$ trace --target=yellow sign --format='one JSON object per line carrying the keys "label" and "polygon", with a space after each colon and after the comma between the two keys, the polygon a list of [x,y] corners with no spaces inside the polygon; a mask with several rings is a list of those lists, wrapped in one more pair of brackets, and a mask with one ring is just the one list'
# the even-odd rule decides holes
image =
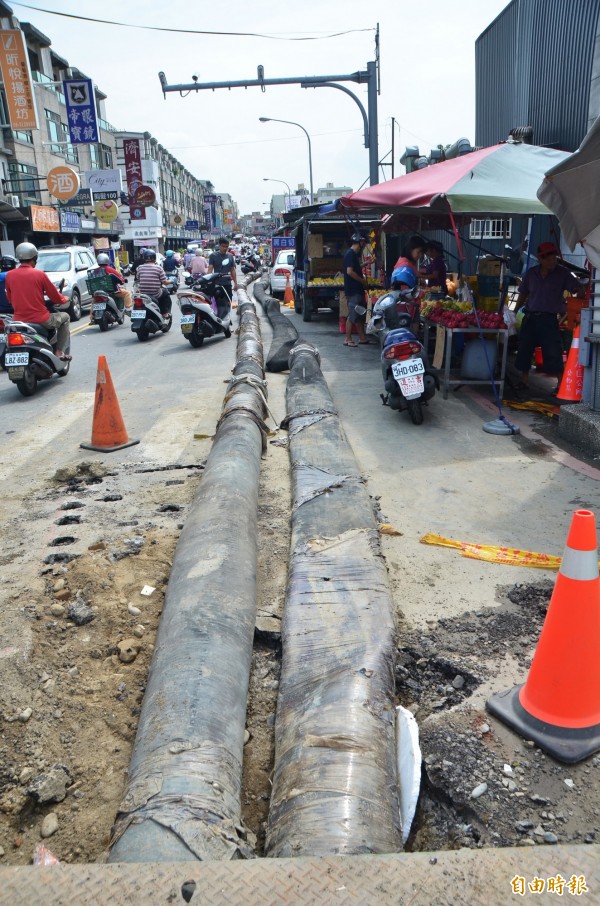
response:
{"label": "yellow sign", "polygon": [[23,35],[20,30],[0,30],[0,69],[5,90],[10,122],[13,129],[18,130],[30,130],[38,128],[37,117],[28,57],[24,44]]}
{"label": "yellow sign", "polygon": [[58,211],[54,207],[44,206],[30,205],[32,230],[42,232],[60,232],[60,220]]}
{"label": "yellow sign", "polygon": [[67,166],[61,165],[50,170],[47,177],[49,194],[61,201],[66,201],[74,197],[79,190],[80,186],[79,174],[72,168]]}
{"label": "yellow sign", "polygon": [[118,216],[118,207],[114,201],[108,200],[103,201],[98,201],[94,206],[94,213],[98,220],[107,223],[114,221]]}

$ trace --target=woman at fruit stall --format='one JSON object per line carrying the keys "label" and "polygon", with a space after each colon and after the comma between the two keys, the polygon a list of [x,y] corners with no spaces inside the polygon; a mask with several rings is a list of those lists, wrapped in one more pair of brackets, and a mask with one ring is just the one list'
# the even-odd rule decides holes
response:
{"label": "woman at fruit stall", "polygon": [[424,253],[426,244],[426,240],[417,235],[412,235],[406,244],[401,255],[395,264],[393,270],[403,267],[409,267],[414,271],[416,276],[419,276],[418,264]]}
{"label": "woman at fruit stall", "polygon": [[446,295],[446,284],[447,270],[443,254],[444,249],[442,244],[435,240],[431,239],[427,241],[425,251],[429,262],[424,268],[419,271],[420,277],[427,282],[427,286],[431,288],[440,287],[441,291]]}

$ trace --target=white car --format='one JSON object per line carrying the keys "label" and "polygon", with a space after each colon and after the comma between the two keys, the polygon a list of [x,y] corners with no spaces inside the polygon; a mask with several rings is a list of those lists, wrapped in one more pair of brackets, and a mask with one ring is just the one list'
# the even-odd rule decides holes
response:
{"label": "white car", "polygon": [[283,294],[286,287],[286,277],[289,277],[289,284],[293,289],[293,277],[295,262],[295,252],[285,249],[279,251],[272,267],[270,277],[271,291],[272,295]]}
{"label": "white car", "polygon": [[57,286],[62,283],[61,293],[70,301],[68,310],[71,321],[77,321],[81,317],[82,309],[91,306],[92,297],[87,287],[88,270],[98,267],[92,251],[83,246],[57,245],[40,247],[38,252],[37,267],[45,272],[53,283]]}

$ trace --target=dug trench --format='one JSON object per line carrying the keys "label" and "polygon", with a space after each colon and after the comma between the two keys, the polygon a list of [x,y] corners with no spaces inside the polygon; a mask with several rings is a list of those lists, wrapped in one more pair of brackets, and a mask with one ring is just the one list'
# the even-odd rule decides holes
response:
{"label": "dug trench", "polygon": [[[176,465],[147,470],[134,463],[111,473],[106,465],[84,465],[58,475],[31,500],[32,527],[48,553],[36,559],[18,546],[17,524],[8,524],[3,556],[11,606],[32,638],[26,654],[10,672],[2,668],[3,695],[0,748],[0,851],[3,864],[30,864],[37,844],[43,843],[61,862],[104,861],[112,824],[123,792],[173,553],[187,509],[201,479],[201,469]],[[456,617],[441,619],[418,631],[403,622],[401,584],[394,567],[389,572],[399,623],[396,687],[398,702],[416,714],[423,756],[421,793],[408,851],[597,841],[600,837],[600,758],[566,768],[485,715],[486,694],[510,686],[509,673],[526,676],[553,587],[551,579],[499,588],[496,601]],[[280,669],[280,626],[287,579],[290,486],[287,449],[274,438],[261,472],[257,536],[257,620],[247,712],[242,799],[243,821],[256,837],[256,855],[263,856],[274,753],[274,728]],[[402,538],[385,538],[386,552],[401,558]],[[52,547],[52,540],[67,537],[71,540]],[[206,455],[210,446],[205,442],[199,454]],[[155,590],[142,596],[144,586]]]}

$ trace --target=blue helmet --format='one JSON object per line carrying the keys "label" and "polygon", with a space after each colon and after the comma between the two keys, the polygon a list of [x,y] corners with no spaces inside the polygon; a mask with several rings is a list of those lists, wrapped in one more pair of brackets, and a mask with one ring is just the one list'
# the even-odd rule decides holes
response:
{"label": "blue helmet", "polygon": [[166,257],[170,257],[174,255],[174,251],[172,250],[167,250],[165,254]]}
{"label": "blue helmet", "polygon": [[417,276],[415,272],[411,267],[406,266],[402,266],[395,269],[391,276],[391,284],[393,288],[397,284],[404,284],[413,289],[417,283]]}

